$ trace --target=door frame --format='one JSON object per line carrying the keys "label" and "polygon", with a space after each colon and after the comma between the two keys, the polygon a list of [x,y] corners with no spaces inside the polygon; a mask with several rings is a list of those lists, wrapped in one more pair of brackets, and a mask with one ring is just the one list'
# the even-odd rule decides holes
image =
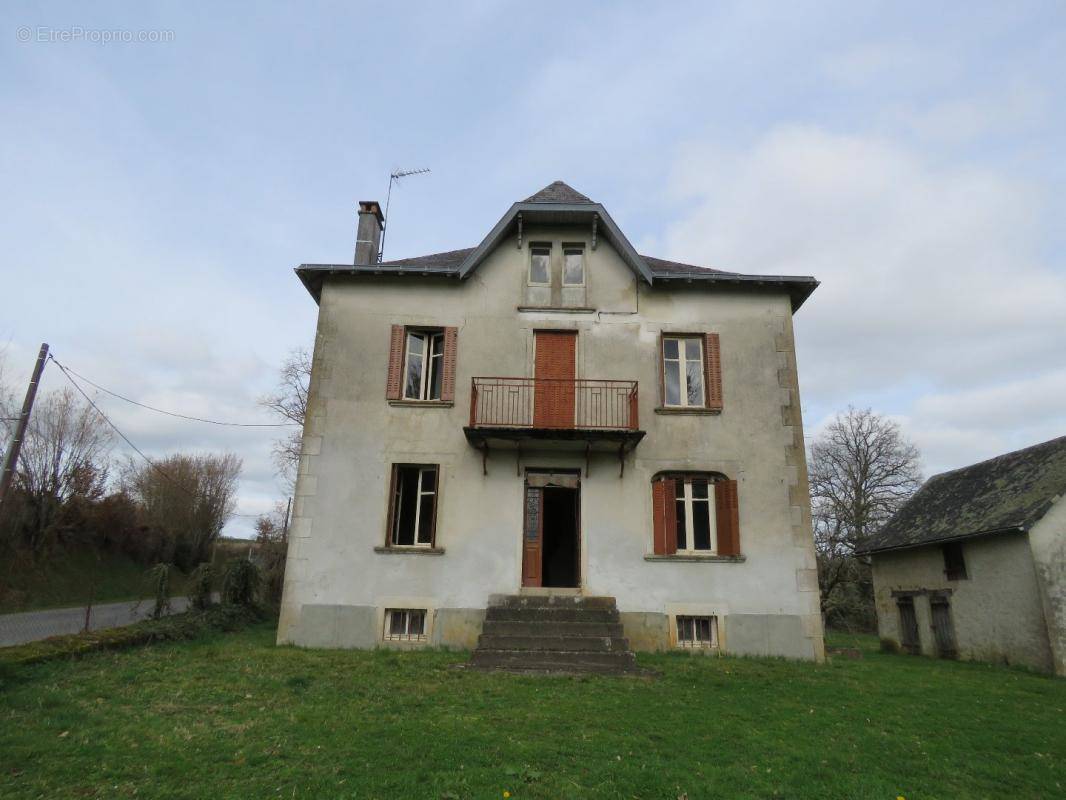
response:
{"label": "door frame", "polygon": [[[584,584],[581,500],[581,468],[530,467],[526,469],[523,479],[522,506],[520,582],[520,589],[533,589],[537,588],[567,590],[580,590]],[[543,587],[544,488],[571,488],[575,493],[574,545],[575,587]],[[531,547],[529,535],[534,510],[530,505],[532,495],[536,497],[535,519],[536,531],[536,545]],[[537,561],[531,563],[526,560],[535,552]]]}

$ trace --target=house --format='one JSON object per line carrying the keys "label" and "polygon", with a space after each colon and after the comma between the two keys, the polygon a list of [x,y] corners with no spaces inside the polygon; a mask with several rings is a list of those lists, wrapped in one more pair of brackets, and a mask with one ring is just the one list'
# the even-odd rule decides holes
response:
{"label": "house", "polygon": [[1066,500],[1066,436],[933,477],[862,550],[871,556],[878,629],[882,641],[911,653],[1019,664],[1061,675],[1066,674]]}
{"label": "house", "polygon": [[671,648],[823,659],[823,641],[791,317],[818,285],[814,278],[727,272],[639,255],[604,207],[559,181],[512,206],[474,248],[379,262],[383,218],[377,202],[360,202],[354,264],[302,265],[295,270],[320,310],[277,641],[317,647],[442,646],[470,648],[485,641],[487,613],[496,633],[514,639],[522,608],[532,607],[527,633],[549,619],[564,621],[561,631],[625,635],[626,646],[643,651]]}

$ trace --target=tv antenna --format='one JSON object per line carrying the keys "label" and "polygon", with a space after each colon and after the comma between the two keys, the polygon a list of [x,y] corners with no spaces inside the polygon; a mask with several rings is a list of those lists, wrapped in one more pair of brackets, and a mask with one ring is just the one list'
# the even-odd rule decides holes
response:
{"label": "tv antenna", "polygon": [[390,174],[390,179],[384,216],[384,223],[382,227],[382,232],[381,245],[379,249],[378,260],[380,264],[383,259],[384,248],[389,216],[389,207],[391,200],[391,192],[394,184],[403,178],[411,176],[426,174],[432,171],[428,168],[419,168],[415,169],[397,169]]}

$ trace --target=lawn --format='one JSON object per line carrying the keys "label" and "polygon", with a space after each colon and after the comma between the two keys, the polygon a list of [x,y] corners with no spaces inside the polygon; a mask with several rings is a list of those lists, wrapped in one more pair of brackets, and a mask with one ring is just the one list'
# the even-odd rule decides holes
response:
{"label": "lawn", "polygon": [[765,659],[702,658],[679,654],[639,657],[642,665],[661,671],[659,679],[533,677],[454,670],[466,657],[459,653],[314,651],[274,647],[272,628],[262,625],[243,632],[27,667],[5,674],[0,689],[0,797],[283,798],[503,798],[679,798],[879,798],[1046,797],[1066,795],[1066,681],[1004,668],[876,653],[869,638],[843,642],[864,648],[862,660],[837,657],[824,666]]}

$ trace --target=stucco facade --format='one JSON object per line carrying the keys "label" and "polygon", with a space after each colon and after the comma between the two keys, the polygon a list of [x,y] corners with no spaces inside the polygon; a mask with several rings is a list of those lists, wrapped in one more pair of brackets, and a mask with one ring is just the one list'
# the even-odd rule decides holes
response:
{"label": "stucco facade", "polygon": [[[524,477],[529,468],[571,470],[580,475],[579,593],[616,597],[627,636],[635,650],[670,648],[675,614],[700,614],[717,616],[721,650],[821,660],[823,648],[789,294],[761,287],[708,287],[677,282],[649,287],[607,240],[594,241],[590,227],[526,224],[520,243],[510,236],[492,250],[469,278],[378,275],[331,276],[323,281],[310,391],[290,538],[278,642],[327,647],[371,647],[381,645],[384,608],[427,608],[426,643],[465,648],[474,646],[490,595],[521,592]],[[535,330],[575,330],[578,376],[637,381],[641,442],[620,461],[618,453],[569,449],[548,441],[481,453],[463,435],[470,416],[471,377],[533,375]],[[652,556],[652,477],[663,470],[708,470],[738,481],[740,556],[727,559]],[[385,400],[392,325],[457,328],[454,402],[426,406]],[[664,332],[719,333],[723,405],[721,413],[662,414],[660,391],[660,337]],[[386,548],[390,468],[393,463],[439,464],[435,548],[421,551]],[[586,257],[585,287],[553,302],[555,310],[529,308],[549,301],[528,286],[529,242],[581,243]]]}
{"label": "stucco facade", "polygon": [[911,595],[917,620],[921,655],[937,656],[929,599],[937,594],[947,595],[959,658],[1018,665],[1045,671],[1052,671],[1052,655],[1037,573],[1027,534],[1018,533],[969,539],[962,543],[967,575],[963,580],[948,580],[945,575],[944,560],[939,544],[874,555],[872,569],[879,636],[897,647],[902,646],[901,621],[898,600],[900,596]]}

